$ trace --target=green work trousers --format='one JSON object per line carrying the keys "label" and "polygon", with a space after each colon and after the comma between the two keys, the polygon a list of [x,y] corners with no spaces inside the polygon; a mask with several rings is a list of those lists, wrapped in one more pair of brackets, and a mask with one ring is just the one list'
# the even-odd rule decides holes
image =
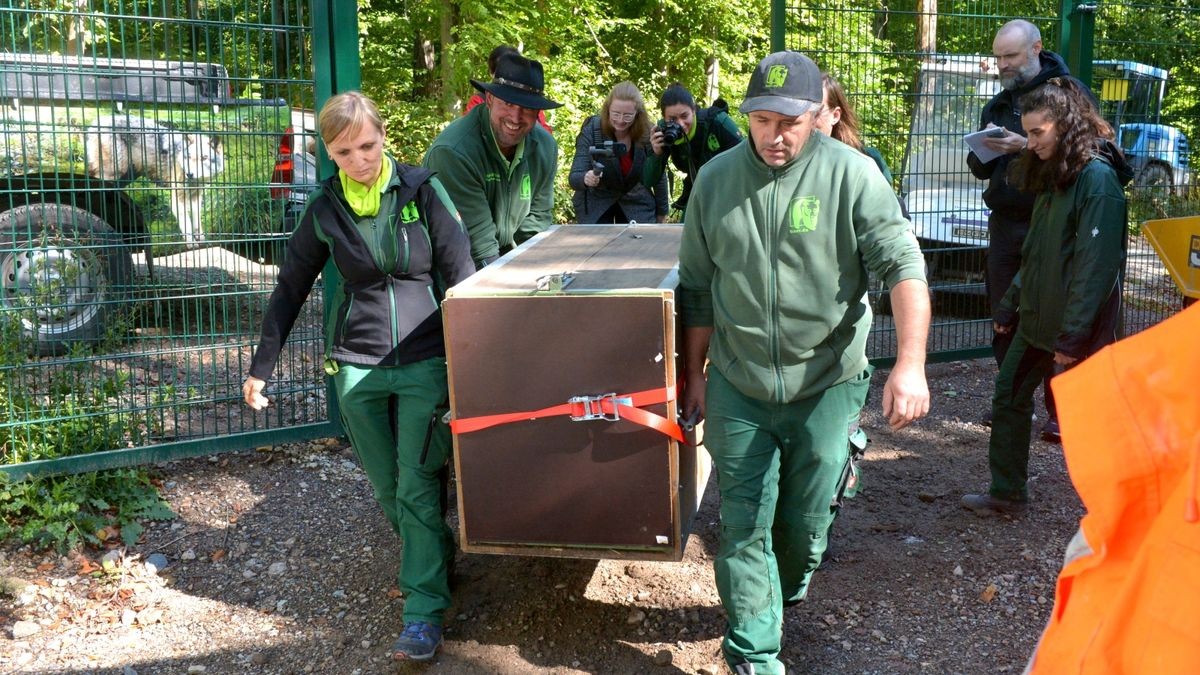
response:
{"label": "green work trousers", "polygon": [[406,599],[402,619],[442,625],[444,611],[450,606],[449,568],[454,556],[454,538],[442,515],[442,495],[439,473],[450,457],[450,428],[440,420],[449,399],[445,358],[439,357],[397,367],[369,367],[341,364],[334,378],[343,425],[389,523],[403,541],[398,583]]}
{"label": "green work trousers", "polygon": [[827,532],[835,514],[834,500],[850,466],[850,436],[859,434],[858,421],[869,390],[870,370],[809,398],[785,403],[766,402],[743,395],[714,368],[710,367],[706,393],[705,443],[717,469],[721,502],[720,546],[715,562],[716,585],[729,621],[722,649],[731,668],[750,663],[758,675],[776,675],[785,671],[777,656],[781,647],[783,606],[804,599],[827,542]]}
{"label": "green work trousers", "polygon": [[1035,392],[1040,383],[1054,374],[1054,353],[1033,347],[1018,331],[1006,353],[997,375],[992,405],[992,429],[989,442],[989,465],[991,473],[990,495],[998,498],[1022,501],[1028,499],[1027,488],[1028,466]]}

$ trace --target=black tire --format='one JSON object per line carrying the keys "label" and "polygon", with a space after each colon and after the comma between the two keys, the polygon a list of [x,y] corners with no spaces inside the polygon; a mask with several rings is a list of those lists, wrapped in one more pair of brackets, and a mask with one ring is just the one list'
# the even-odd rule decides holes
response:
{"label": "black tire", "polygon": [[74,206],[54,203],[30,203],[0,213],[0,313],[19,321],[22,335],[37,354],[62,354],[74,342],[96,343],[105,337],[106,324],[129,300],[132,281],[132,257],[120,234],[98,216]]}

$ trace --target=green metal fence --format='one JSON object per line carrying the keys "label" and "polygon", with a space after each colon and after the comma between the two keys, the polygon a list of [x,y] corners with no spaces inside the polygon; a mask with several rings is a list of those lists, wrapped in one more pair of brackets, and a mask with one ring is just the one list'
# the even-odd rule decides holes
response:
{"label": "green metal fence", "polygon": [[[0,397],[0,470],[13,475],[106,468],[338,433],[335,406],[322,374],[322,290],[319,286],[297,322],[268,391],[274,404],[264,412],[250,413],[239,395],[287,233],[317,175],[312,109],[332,93],[360,86],[355,5],[343,0],[208,0],[0,0]],[[993,32],[1012,15],[1013,3],[996,0],[940,2],[935,21],[913,0],[885,3],[856,0],[773,2],[773,44],[806,51],[843,82],[863,121],[866,143],[883,152],[925,244],[934,294],[933,359],[986,356],[991,335],[982,280],[987,214],[980,197],[983,185],[965,173],[961,135],[977,126],[979,110],[996,88],[990,55]],[[1048,49],[1065,53],[1075,72],[1090,81],[1116,124],[1159,124],[1158,169],[1143,171],[1130,191],[1132,219],[1198,213],[1187,153],[1162,151],[1165,127],[1190,140],[1200,135],[1200,76],[1192,64],[1200,10],[1164,5],[1079,4],[1047,0],[1026,3]],[[1183,300],[1140,234],[1130,242],[1126,320],[1130,332],[1155,323],[1178,309]],[[885,292],[872,292],[878,313],[870,350],[877,363],[892,358],[894,339]],[[1162,104],[1151,111],[1129,103],[1153,86],[1124,61],[1165,72]],[[1131,149],[1151,136],[1141,127]]]}
{"label": "green metal fence", "polygon": [[[333,56],[314,54],[314,43],[332,49],[332,38],[314,39],[314,29],[327,34],[332,2],[223,0],[6,0],[0,7],[0,243],[0,460],[8,474],[82,470],[145,462],[335,433],[320,365],[323,351],[320,288],[299,318],[271,385],[273,406],[255,415],[242,404],[240,391],[290,225],[316,181],[312,109],[317,99],[314,60],[328,68]],[[353,44],[353,69],[357,78],[357,46]]]}
{"label": "green metal fence", "polygon": [[[895,189],[904,197],[927,261],[935,313],[929,347],[933,361],[988,356],[992,332],[983,281],[988,211],[982,199],[984,184],[967,171],[962,135],[977,129],[981,108],[999,88],[991,46],[996,30],[1011,18],[1027,18],[1040,28],[1045,48],[1063,54],[1074,73],[1094,88],[1108,119],[1123,132],[1123,143],[1141,170],[1129,191],[1132,223],[1126,299],[1126,331],[1135,333],[1180,309],[1183,298],[1135,225],[1147,218],[1200,213],[1187,161],[1186,140],[1200,134],[1196,72],[1168,70],[1197,52],[1196,33],[1181,26],[1196,26],[1200,10],[1165,4],[1078,3],[1056,0],[1017,3],[997,0],[867,3],[856,0],[819,0],[773,3],[773,46],[806,52],[844,85],[863,124],[865,144],[881,151],[895,175]],[[885,363],[894,356],[894,333],[883,289],[872,292],[877,317],[869,348],[872,358]],[[1143,122],[1179,130],[1185,152],[1171,154],[1134,137]]]}

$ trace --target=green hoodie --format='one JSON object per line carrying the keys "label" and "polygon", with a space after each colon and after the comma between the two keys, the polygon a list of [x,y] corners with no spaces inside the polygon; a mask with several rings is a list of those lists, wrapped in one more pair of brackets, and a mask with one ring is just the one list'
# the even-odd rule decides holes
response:
{"label": "green hoodie", "polygon": [[491,128],[488,105],[478,105],[464,116],[448,125],[436,138],[424,157],[423,166],[434,171],[450,196],[470,236],[473,259],[479,268],[552,224],[555,173],[557,168],[557,145],[553,137],[537,123],[518,147],[511,164],[499,151]]}
{"label": "green hoodie", "polygon": [[821,134],[813,133],[796,159],[784,167],[771,168],[761,161],[751,141],[715,157],[700,171],[686,215],[680,254],[680,304],[684,326],[714,328],[708,354],[711,364],[746,395],[763,401],[786,402],[808,397],[859,374],[868,366],[864,347],[873,319],[866,300],[868,269],[891,286],[908,279],[924,279],[924,260],[893,193],[870,158]]}

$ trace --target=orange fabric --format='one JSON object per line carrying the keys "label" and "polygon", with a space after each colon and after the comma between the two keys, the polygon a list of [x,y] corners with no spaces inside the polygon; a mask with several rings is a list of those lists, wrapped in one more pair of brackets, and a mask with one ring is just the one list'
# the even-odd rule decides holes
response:
{"label": "orange fabric", "polygon": [[1087,511],[1079,526],[1091,550],[1066,564],[1059,577],[1054,609],[1030,668],[1031,673],[1060,675],[1078,673],[1181,675],[1200,673],[1200,522],[1195,522],[1196,473],[1200,456],[1200,307],[1193,306],[1168,321],[1106,348],[1052,381],[1068,470]]}

